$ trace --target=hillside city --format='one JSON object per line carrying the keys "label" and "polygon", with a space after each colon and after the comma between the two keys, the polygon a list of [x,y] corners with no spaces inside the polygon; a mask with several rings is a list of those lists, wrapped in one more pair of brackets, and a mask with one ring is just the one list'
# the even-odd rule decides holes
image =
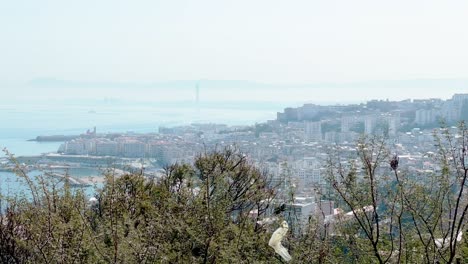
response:
{"label": "hillside city", "polygon": [[271,120],[251,126],[229,126],[221,124],[196,124],[174,127],[159,127],[159,133],[138,134],[134,133],[121,133],[98,134],[95,129],[62,144],[58,150],[58,154],[46,154],[35,160],[40,164],[48,164],[79,166],[107,166],[110,160],[122,169],[145,170],[145,175],[160,176],[165,165],[177,163],[192,163],[200,153],[229,146],[237,148],[246,155],[249,161],[256,166],[267,171],[272,178],[272,183],[279,187],[279,193],[283,192],[283,198],[287,196],[286,190],[294,189],[295,197],[293,203],[288,204],[286,212],[295,211],[295,219],[305,225],[310,215],[317,211],[318,205],[327,217],[331,219],[336,212],[334,201],[317,200],[317,194],[327,190],[326,173],[327,158],[332,147],[338,148],[343,157],[350,156],[356,151],[356,142],[363,134],[385,136],[393,151],[410,175],[439,171],[441,167],[430,158],[434,150],[433,137],[434,129],[440,129],[443,121],[451,132],[456,132],[456,120],[468,119],[468,94],[455,94],[450,100],[434,99],[418,99],[398,101],[374,100],[359,104],[322,106],[309,103],[297,108],[287,108],[277,114],[276,120]]}
{"label": "hillside city", "polygon": [[468,263],[468,48],[468,1],[305,1],[237,1],[89,1],[2,1],[0,12],[0,151],[0,263],[110,263],[213,264],[406,263],[449,264]]}

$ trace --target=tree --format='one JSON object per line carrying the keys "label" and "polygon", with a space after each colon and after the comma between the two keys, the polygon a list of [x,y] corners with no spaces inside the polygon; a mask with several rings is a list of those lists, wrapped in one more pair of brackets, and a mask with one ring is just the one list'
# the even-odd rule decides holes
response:
{"label": "tree", "polygon": [[[467,156],[468,133],[465,124],[461,121],[457,135],[453,135],[444,127],[434,133],[436,153],[430,157],[441,168],[431,173],[420,173],[403,171],[397,155],[391,155],[385,139],[374,137],[361,139],[358,143],[356,153],[344,160],[340,152],[335,152],[328,160],[330,182],[338,197],[353,217],[353,221],[346,220],[339,225],[341,233],[347,238],[355,237],[356,241],[347,245],[347,250],[352,251],[351,245],[358,244],[356,257],[364,261],[375,260],[380,263],[397,262],[412,263],[416,262],[437,263],[435,262],[453,263],[460,251],[460,242],[456,239],[466,227],[466,215],[468,208],[466,192],[468,167]],[[372,252],[372,256],[366,256],[367,247]]]}
{"label": "tree", "polygon": [[[0,216],[0,260],[4,263],[278,263],[280,259],[267,244],[276,226],[267,227],[264,220],[273,211],[270,207],[277,195],[268,175],[251,164],[246,157],[236,149],[228,148],[198,155],[194,164],[174,164],[166,167],[164,174],[158,178],[149,177],[141,171],[118,176],[109,170],[103,187],[97,190],[92,201],[79,189],[72,188],[68,176],[60,179],[48,177],[46,172],[32,179],[17,161],[15,171],[30,189],[30,196],[0,197],[0,205],[7,205]],[[409,170],[385,139],[377,136],[361,138],[357,143],[355,151],[343,153],[339,147],[331,151],[327,163],[330,192],[317,195],[323,198],[335,201],[342,211],[329,217],[319,213],[310,217],[308,225],[300,228],[292,227],[284,242],[296,263],[453,263],[466,255],[468,249],[466,241],[457,239],[466,226],[468,207],[467,187],[468,167],[468,130],[462,121],[457,134],[452,134],[444,127],[434,132],[435,151],[426,158],[439,166],[431,173]],[[294,191],[284,190],[284,200],[294,201]]]}
{"label": "tree", "polygon": [[[403,240],[394,236],[395,222],[401,228],[401,205],[398,201],[397,196],[398,191],[391,187],[385,174],[382,174],[382,166],[389,157],[389,153],[384,139],[375,136],[368,138],[363,138],[358,141],[355,159],[348,156],[347,160],[343,161],[340,152],[330,156],[328,162],[329,182],[344,205],[346,210],[350,210],[355,222],[343,222],[341,227],[348,227],[342,231],[348,236],[360,235],[355,242],[365,241],[368,243],[360,243],[356,255],[360,260],[372,259],[365,253],[370,251],[379,263],[389,262],[397,248],[402,249]],[[401,250],[397,257],[400,258]]]}
{"label": "tree", "polygon": [[[96,189],[95,202],[90,203],[81,190],[72,189],[66,178],[62,181],[47,178],[46,174],[39,176],[38,181],[29,178],[27,174],[20,174],[30,183],[34,199],[26,197],[8,200],[8,207],[0,225],[0,260],[7,263],[73,263],[220,263],[229,262],[242,263],[275,261],[272,250],[267,244],[270,234],[258,223],[264,216],[275,193],[270,184],[268,175],[250,164],[243,154],[233,148],[199,155],[194,164],[175,164],[167,167],[163,176],[158,179],[148,178],[140,172],[128,174],[118,177],[109,170],[103,189]],[[64,185],[58,189],[59,182]]]}
{"label": "tree", "polygon": [[[456,239],[459,233],[466,229],[466,222],[468,207],[466,192],[468,171],[467,153],[468,145],[468,131],[464,122],[460,122],[458,132],[456,135],[451,134],[447,128],[443,127],[435,132],[434,135],[437,151],[433,157],[439,164],[441,170],[424,181],[413,181],[408,185],[403,194],[405,198],[406,206],[410,213],[413,226],[418,235],[419,242],[423,247],[426,262],[433,262],[434,260],[452,263],[455,259],[460,247],[460,242]],[[440,238],[447,242],[446,246],[441,248],[437,246],[436,240]]]}

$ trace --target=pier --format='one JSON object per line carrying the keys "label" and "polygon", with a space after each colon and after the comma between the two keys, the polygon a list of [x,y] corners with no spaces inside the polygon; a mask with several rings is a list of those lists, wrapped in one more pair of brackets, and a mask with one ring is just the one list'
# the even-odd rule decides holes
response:
{"label": "pier", "polygon": [[63,174],[54,172],[47,172],[43,174],[47,175],[45,176],[50,176],[54,178],[63,179],[69,178],[68,179],[70,183],[70,186],[75,187],[88,187],[92,185],[77,178],[72,177],[68,175]]}

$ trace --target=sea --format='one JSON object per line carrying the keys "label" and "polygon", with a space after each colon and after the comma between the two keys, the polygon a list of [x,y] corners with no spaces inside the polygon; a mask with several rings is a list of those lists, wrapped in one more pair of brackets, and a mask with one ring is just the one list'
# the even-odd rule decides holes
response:
{"label": "sea", "polygon": [[[75,135],[83,133],[96,127],[98,133],[119,132],[127,132],[144,133],[157,132],[160,126],[169,127],[194,123],[219,123],[231,125],[250,125],[276,118],[276,113],[282,110],[285,105],[261,102],[218,104],[195,104],[173,103],[137,104],[117,102],[86,102],[72,103],[43,102],[39,103],[0,103],[0,149],[6,149],[16,156],[31,156],[56,152],[62,142],[45,142],[27,141],[41,135]],[[20,195],[28,192],[27,186],[13,173],[0,169],[0,194],[11,196]],[[103,173],[98,169],[89,169],[69,172],[72,177],[86,177],[93,176]],[[92,195],[95,190],[95,185],[85,190],[88,195]],[[33,178],[42,172],[33,171],[29,174]]]}

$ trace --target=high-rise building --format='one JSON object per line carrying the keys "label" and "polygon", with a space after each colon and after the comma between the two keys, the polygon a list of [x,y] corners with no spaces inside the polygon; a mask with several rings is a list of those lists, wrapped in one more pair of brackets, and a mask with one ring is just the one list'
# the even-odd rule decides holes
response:
{"label": "high-rise building", "polygon": [[79,155],[87,154],[86,148],[85,141],[81,139],[75,139],[77,140],[72,140],[68,142],[65,143],[65,152],[66,154]]}
{"label": "high-rise building", "polygon": [[376,126],[377,120],[375,116],[373,115],[368,115],[364,117],[365,131],[366,134],[373,134]]}
{"label": "high-rise building", "polygon": [[389,115],[386,119],[388,123],[388,134],[392,136],[396,135],[400,127],[401,120],[399,112],[395,112],[397,113],[393,113],[390,117]]}
{"label": "high-rise building", "polygon": [[127,157],[144,157],[146,152],[146,146],[144,143],[137,141],[127,141],[122,144],[122,151],[124,156]]}
{"label": "high-rise building", "polygon": [[463,104],[464,104],[466,100],[468,103],[468,94],[457,94],[453,95],[452,99],[445,101],[445,102],[442,108],[442,114],[446,121],[458,121],[461,119],[462,113]]}
{"label": "high-rise building", "polygon": [[356,124],[357,123],[357,119],[356,116],[342,116],[341,119],[341,132],[349,132],[352,126]]}
{"label": "high-rise building", "polygon": [[321,122],[319,121],[317,122],[305,122],[305,135],[307,140],[312,141],[321,141],[322,139],[322,135]]}
{"label": "high-rise building", "polygon": [[119,145],[117,142],[111,141],[105,140],[107,141],[101,141],[96,143],[96,153],[97,155],[106,156],[115,156],[119,155]]}
{"label": "high-rise building", "polygon": [[425,125],[434,123],[437,121],[437,117],[438,115],[437,110],[433,109],[418,109],[415,114],[415,123],[419,125]]}

